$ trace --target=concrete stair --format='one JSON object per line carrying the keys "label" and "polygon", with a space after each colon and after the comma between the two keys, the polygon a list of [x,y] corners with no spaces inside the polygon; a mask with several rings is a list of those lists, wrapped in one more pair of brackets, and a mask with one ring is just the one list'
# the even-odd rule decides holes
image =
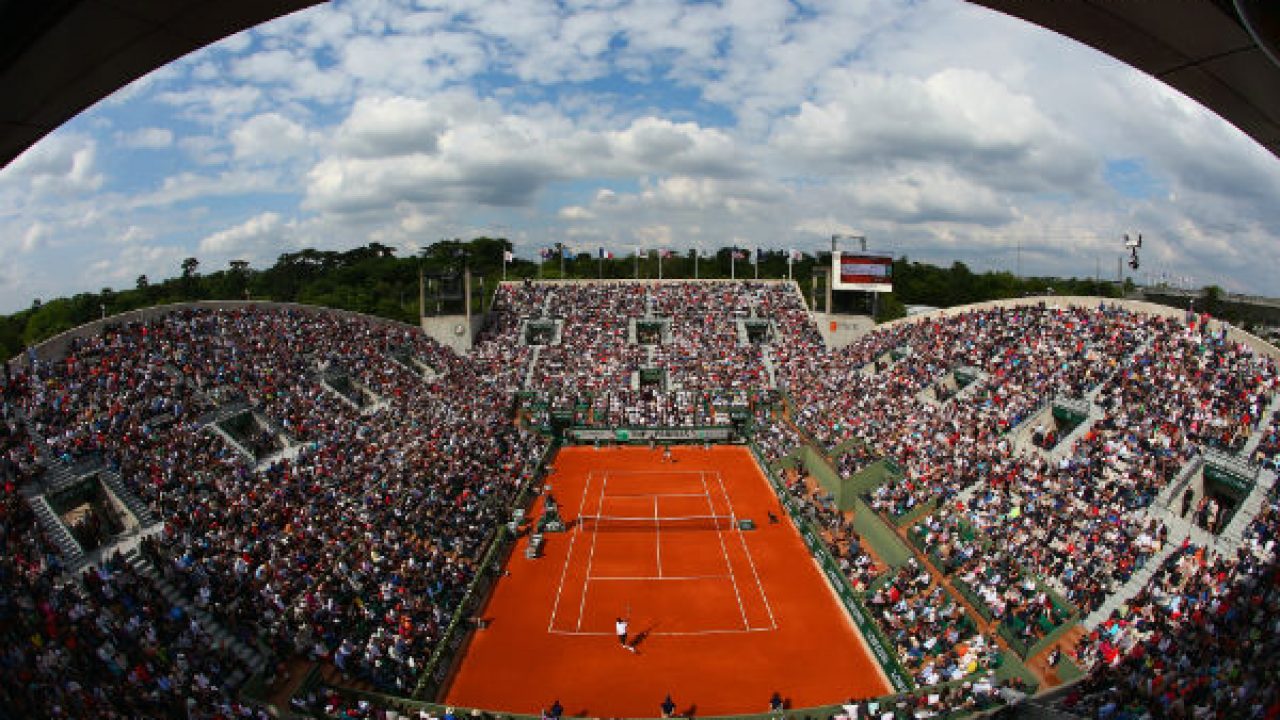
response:
{"label": "concrete stair", "polygon": [[1280,408],[1280,393],[1277,394],[1268,405],[1262,416],[1263,420],[1253,431],[1240,452],[1240,456],[1246,458],[1250,458],[1256,450],[1261,441],[1265,436],[1267,428],[1269,424],[1269,420]]}
{"label": "concrete stair", "polygon": [[28,498],[39,523],[52,540],[58,549],[68,573],[74,575],[87,561],[86,555],[82,547],[62,522],[42,495],[36,495]]}
{"label": "concrete stair", "polygon": [[144,503],[139,497],[126,487],[119,472],[114,469],[106,469],[99,474],[99,478],[106,487],[134,516],[142,528],[147,528],[158,523],[159,519],[151,508]]}
{"label": "concrete stair", "polygon": [[776,370],[776,365],[774,361],[771,348],[767,346],[762,348],[761,359],[767,378],[768,388],[773,389],[777,389]]}
{"label": "concrete stair", "polygon": [[160,574],[135,546],[123,554],[125,561],[137,572],[151,581],[168,603],[179,608],[196,620],[205,633],[237,659],[241,666],[233,671],[228,678],[227,684],[233,687],[240,687],[250,676],[267,671],[267,659],[263,654],[235,637],[218,623],[210,614],[198,608],[188,599],[184,597],[167,581]]}
{"label": "concrete stair", "polygon": [[1138,594],[1147,584],[1156,571],[1173,553],[1181,545],[1181,541],[1175,541],[1172,532],[1168,543],[1135,572],[1125,584],[1110,594],[1104,603],[1086,617],[1083,621],[1085,628],[1092,630],[1110,617],[1114,611]]}
{"label": "concrete stair", "polygon": [[541,350],[541,346],[534,346],[530,355],[522,383],[522,388],[527,389],[531,388],[533,384],[534,372],[540,356]]}
{"label": "concrete stair", "polygon": [[70,466],[58,460],[53,460],[45,464],[45,471],[40,479],[44,493],[56,493],[73,485],[80,480],[81,476],[74,472]]}

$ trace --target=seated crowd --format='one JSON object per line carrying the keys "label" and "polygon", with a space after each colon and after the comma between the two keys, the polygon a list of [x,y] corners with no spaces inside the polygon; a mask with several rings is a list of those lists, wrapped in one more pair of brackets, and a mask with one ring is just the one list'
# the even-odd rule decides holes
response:
{"label": "seated crowd", "polygon": [[[881,458],[893,461],[904,477],[871,491],[869,506],[893,520],[935,503],[914,532],[941,572],[967,587],[988,613],[1028,646],[1066,620],[1046,586],[1088,614],[1168,544],[1168,530],[1145,509],[1203,446],[1236,452],[1261,428],[1256,460],[1275,464],[1277,419],[1265,416],[1278,384],[1275,363],[1207,325],[1112,308],[994,307],[893,325],[827,353],[795,287],[779,283],[504,284],[475,350],[463,357],[403,326],[337,313],[266,309],[186,310],[106,329],[72,343],[63,357],[6,368],[0,429],[0,534],[7,552],[0,560],[0,661],[18,681],[0,683],[0,701],[36,715],[86,717],[148,712],[206,717],[257,712],[227,700],[236,663],[129,565],[110,557],[77,582],[58,581],[62,564],[17,491],[50,466],[101,457],[165,523],[141,550],[158,575],[238,638],[278,661],[299,654],[333,662],[342,672],[392,694],[409,695],[478,568],[486,544],[548,444],[513,418],[518,410],[537,426],[558,410],[593,425],[728,425],[745,411],[759,428],[755,441],[769,463],[792,455],[811,439],[835,457],[837,474],[847,479]],[[1098,672],[1070,701],[1106,717],[1139,717],[1134,707],[1191,708],[1209,717],[1257,716],[1278,702],[1257,659],[1276,649],[1258,634],[1269,622],[1280,501],[1273,495],[1237,557],[1184,548],[1162,565],[1144,592],[1084,644],[1078,659]],[[914,560],[892,572],[881,569],[831,499],[794,481],[789,488],[818,527],[912,678],[921,685],[973,679],[956,703],[968,703],[1000,658],[996,641],[978,631],[955,598]],[[1009,433],[1046,410],[1055,395],[1094,403],[1102,417],[1072,442],[1020,449]],[[233,445],[208,420],[238,402],[251,420]],[[556,319],[559,341],[533,348],[519,340],[528,320]],[[982,376],[961,394],[941,382],[958,367],[975,367]],[[763,343],[744,342],[739,320],[767,324]],[[1227,645],[1226,656],[1206,669],[1211,639]],[[633,322],[664,320],[661,331],[648,325],[633,344]],[[790,401],[786,419],[776,404],[775,382]],[[1149,657],[1170,659],[1153,682]]]}
{"label": "seated crowd", "polygon": [[[497,319],[480,339],[481,352],[492,353],[513,345],[525,348],[520,388],[533,397],[528,403],[534,424],[545,425],[549,414],[556,410],[573,412],[575,423],[606,426],[658,424],[674,426],[729,425],[728,407],[750,410],[770,388],[767,354],[783,346],[817,352],[822,343],[793,285],[746,281],[739,283],[664,282],[660,283],[587,282],[568,284],[535,283],[503,285],[493,304]],[[559,340],[529,353],[520,329],[538,321],[559,322]],[[769,329],[761,343],[745,341],[738,321],[766,323]]]}
{"label": "seated crowd", "polygon": [[[509,422],[506,391],[479,377],[483,372],[403,327],[325,313],[244,309],[235,311],[184,311],[153,321],[114,328],[73,348],[66,362],[37,364],[23,408],[52,457],[68,459],[91,451],[104,454],[138,496],[156,507],[167,523],[145,554],[169,580],[241,639],[266,646],[277,660],[297,652],[339,659],[348,673],[387,691],[408,694],[476,569],[484,545],[540,453],[544,441]],[[214,409],[218,397],[242,397],[272,425],[282,429],[290,450],[261,464],[227,445],[220,435],[201,429],[197,414]],[[383,406],[362,409],[322,385],[317,373],[336,367],[386,402]],[[439,374],[428,383],[390,355],[406,346]],[[179,419],[162,425],[151,421],[165,413]]]}

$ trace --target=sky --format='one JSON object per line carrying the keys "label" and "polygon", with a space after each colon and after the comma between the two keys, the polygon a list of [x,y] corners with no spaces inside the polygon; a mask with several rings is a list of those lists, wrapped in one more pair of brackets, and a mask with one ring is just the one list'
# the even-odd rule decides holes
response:
{"label": "sky", "polygon": [[818,251],[835,235],[865,235],[871,250],[946,265],[961,260],[975,269],[1115,279],[1125,233],[1144,235],[1141,270],[1122,269],[1139,283],[1160,281],[1274,295],[1272,278],[1280,260],[1280,161],[1223,120],[1167,86],[1099,52],[1015,19],[956,0],[457,0],[409,2],[340,0],[285,17],[223,40],[152,73],[88,109],[0,171],[0,313],[23,309],[35,300],[174,276],[188,256],[209,272],[241,258],[259,269],[300,248],[343,249],[378,241],[409,254],[446,237],[507,236],[525,259],[557,241],[586,253],[738,246]]}

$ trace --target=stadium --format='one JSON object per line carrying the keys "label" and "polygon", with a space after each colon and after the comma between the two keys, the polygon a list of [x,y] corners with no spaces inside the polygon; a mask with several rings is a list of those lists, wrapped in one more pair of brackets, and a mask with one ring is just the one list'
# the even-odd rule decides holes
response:
{"label": "stadium", "polygon": [[[89,233],[118,258],[81,264],[107,280],[182,258],[138,239],[181,226],[189,235],[252,188],[267,210],[196,245],[232,269],[201,276],[194,256],[181,261],[182,277],[75,295],[0,317],[0,718],[1280,718],[1280,348],[1227,320],[1231,302],[1280,317],[1273,302],[1165,282],[1137,291],[1140,234],[1102,281],[1101,251],[1043,238],[1027,259],[1047,268],[1054,253],[1090,261],[1094,280],[1023,275],[1020,238],[1004,284],[971,303],[968,266],[933,275],[956,285],[942,308],[894,298],[903,269],[927,274],[832,219],[831,251],[731,246],[704,257],[720,202],[770,235],[779,197],[799,205],[824,194],[823,182],[768,183],[718,154],[750,135],[694,122],[592,108],[589,82],[643,105],[646,64],[626,55],[623,31],[605,41],[630,82],[589,77],[590,61],[563,72],[578,86],[564,88],[536,78],[554,63],[545,57],[523,82],[496,92],[529,112],[516,124],[449,134],[427,104],[373,93],[346,120],[304,128],[286,116],[308,117],[341,90],[333,75],[235,128],[221,114],[257,91],[175,92],[162,72],[127,89],[187,111],[172,127],[111,130],[119,149],[156,152],[178,147],[208,166],[254,171],[167,176],[154,194],[95,194],[94,140],[42,137],[115,90],[207,43],[231,55],[259,42],[259,63],[186,65],[176,73],[220,81],[264,71],[293,43],[279,27],[241,43],[231,33],[312,4],[310,1],[0,3],[0,93],[14,101],[0,122],[0,295],[28,286],[23,258]],[[1157,17],[1137,6],[1101,11],[1093,2],[1036,7],[994,0],[972,3],[1005,11],[1112,54],[1202,103],[1275,155],[1280,115],[1266,81],[1278,77],[1274,11],[1252,1],[1196,0]],[[958,168],[977,157],[979,173],[1024,181],[1027,166],[1042,211],[1073,195],[1045,157],[1084,151],[1038,123],[1017,118],[988,137],[981,112],[908,151],[910,165],[933,153],[958,169],[939,181],[875,174],[881,148],[860,154],[870,217],[889,208],[916,219],[899,227],[1011,226],[1022,213],[987,208]],[[434,202],[462,196],[478,205],[527,209],[554,195],[560,219],[578,222],[647,216],[613,234],[553,235],[535,263],[515,256],[541,241],[487,236],[425,246],[400,234],[447,222]],[[798,93],[795,114],[753,117],[797,163],[821,165],[822,81]],[[968,84],[981,72],[937,73],[889,111],[989,98],[998,115],[1024,108],[1004,85]],[[1170,208],[1179,193],[1161,185],[1138,157],[1109,160],[1101,179],[1138,209]],[[273,185],[306,179],[311,224],[280,218]],[[288,232],[369,231],[367,247],[322,251]],[[273,175],[263,158],[331,144],[336,153]],[[360,72],[375,74],[410,57],[350,45]],[[287,250],[271,271],[250,270],[247,248]],[[457,115],[504,106],[432,96]],[[840,120],[889,145],[902,138],[854,117]],[[171,215],[156,211],[206,194],[224,199]],[[823,9],[793,2],[796,24],[825,18]],[[388,31],[377,3],[347,9]],[[977,208],[929,205],[938,187]],[[658,225],[646,203],[681,193]],[[420,30],[440,21],[433,11],[395,19]],[[466,55],[458,38],[432,49],[443,61]],[[110,213],[57,186],[59,171]],[[432,173],[462,145],[475,161]],[[614,261],[623,239],[657,245]],[[572,137],[538,135],[536,119]]]}
{"label": "stadium", "polygon": [[227,716],[262,708],[343,717],[485,714],[526,715],[653,716],[665,696],[685,715],[785,714],[913,717],[988,712],[1007,703],[1085,712],[1109,704],[1147,708],[1166,701],[1237,717],[1276,707],[1270,634],[1276,506],[1275,348],[1213,320],[1164,307],[1086,298],[1035,298],[961,307],[885,325],[830,351],[793,281],[523,282],[504,284],[472,352],[459,355],[412,327],[318,308],[225,303],[162,307],[106,319],[54,339],[11,366],[6,380],[6,585],[22,589],[5,653],[24,681],[4,686],[13,716]]}

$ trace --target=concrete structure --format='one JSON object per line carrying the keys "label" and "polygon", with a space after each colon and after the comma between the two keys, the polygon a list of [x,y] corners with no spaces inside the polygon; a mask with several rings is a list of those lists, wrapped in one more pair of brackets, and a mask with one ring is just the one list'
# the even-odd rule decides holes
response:
{"label": "concrete structure", "polygon": [[460,354],[464,354],[471,350],[475,337],[483,323],[484,317],[480,315],[472,315],[469,322],[464,314],[452,315],[426,316],[421,318],[421,328],[427,336]]}
{"label": "concrete structure", "polygon": [[[1202,104],[1267,148],[1274,155],[1280,155],[1280,68],[1275,53],[1280,40],[1280,4],[1270,0],[1179,0],[1172,2],[1118,2],[1114,0],[968,0],[973,3],[1025,20],[1097,49],[1157,79]],[[1161,122],[1155,116],[1149,122]]]}
{"label": "concrete structure", "polygon": [[191,52],[247,28],[316,4],[319,0],[59,0],[0,0],[0,168],[6,165],[34,143],[93,104],[140,77]]}

